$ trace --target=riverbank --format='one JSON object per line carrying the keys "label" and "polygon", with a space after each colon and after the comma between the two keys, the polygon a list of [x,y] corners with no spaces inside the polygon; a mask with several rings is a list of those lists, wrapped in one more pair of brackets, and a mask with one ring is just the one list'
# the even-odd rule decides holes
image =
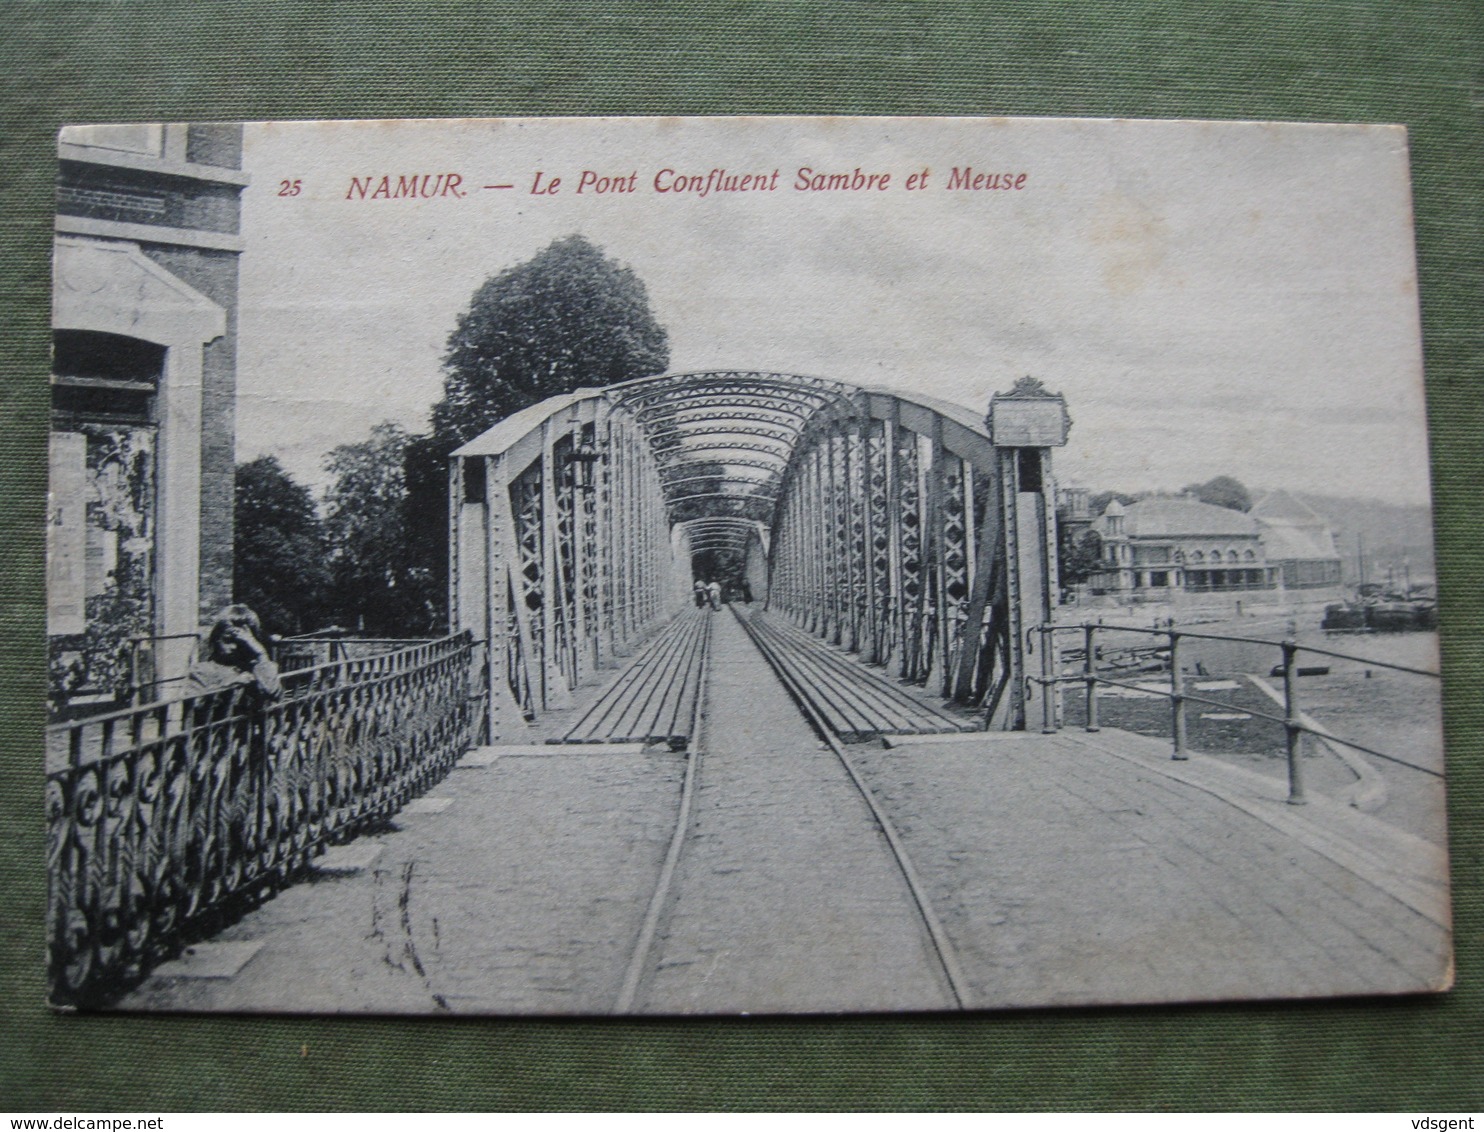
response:
{"label": "riverbank", "polygon": [[[1270,674],[1283,658],[1278,642],[1290,638],[1299,644],[1298,665],[1309,673],[1296,679],[1299,707],[1315,724],[1385,756],[1360,752],[1305,735],[1303,767],[1307,791],[1364,806],[1375,816],[1441,846],[1446,843],[1440,679],[1383,668],[1387,664],[1438,672],[1438,648],[1436,632],[1337,634],[1318,629],[1323,605],[1295,604],[1177,619],[1176,626],[1195,633],[1248,638],[1244,641],[1181,640],[1181,666],[1191,700],[1186,711],[1189,747],[1273,778],[1287,778],[1286,736],[1283,724],[1263,716],[1282,716],[1282,709],[1258,683],[1281,692],[1282,680]],[[1172,727],[1170,702],[1158,692],[1168,689],[1167,655],[1151,656],[1147,650],[1167,643],[1165,637],[1117,630],[1167,628],[1166,619],[1155,622],[1147,608],[1137,615],[1103,616],[1100,649],[1104,660],[1122,650],[1143,649],[1144,671],[1111,677],[1136,685],[1135,689],[1104,688],[1098,693],[1101,724],[1168,738]],[[1072,685],[1065,699],[1068,726],[1085,723],[1084,699]],[[1062,624],[1085,621],[1063,609]]]}

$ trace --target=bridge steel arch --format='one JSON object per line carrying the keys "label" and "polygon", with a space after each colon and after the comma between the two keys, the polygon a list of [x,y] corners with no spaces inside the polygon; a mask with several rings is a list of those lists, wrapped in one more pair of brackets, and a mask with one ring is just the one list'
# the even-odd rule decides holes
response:
{"label": "bridge steel arch", "polygon": [[[668,374],[554,397],[511,416],[455,453],[450,476],[452,625],[490,640],[489,685],[493,736],[505,738],[544,711],[568,705],[576,688],[610,660],[622,656],[688,599],[692,553],[729,554],[760,598],[803,629],[945,699],[980,710],[985,727],[1022,728],[1035,718],[1040,688],[1029,665],[1030,630],[1048,615],[1057,598],[1050,447],[1064,442],[1067,421],[1062,400],[1029,380],[991,401],[991,418],[934,398],[806,376],[739,370]],[[1006,421],[998,448],[990,432],[998,404]]]}

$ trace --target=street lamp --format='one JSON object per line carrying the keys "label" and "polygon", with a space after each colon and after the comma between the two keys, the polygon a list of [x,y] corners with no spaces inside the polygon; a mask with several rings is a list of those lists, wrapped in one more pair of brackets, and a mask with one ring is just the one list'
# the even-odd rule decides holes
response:
{"label": "street lamp", "polygon": [[582,444],[573,447],[566,456],[566,464],[569,476],[569,481],[575,490],[591,493],[595,488],[593,468],[600,458],[600,454],[594,445]]}

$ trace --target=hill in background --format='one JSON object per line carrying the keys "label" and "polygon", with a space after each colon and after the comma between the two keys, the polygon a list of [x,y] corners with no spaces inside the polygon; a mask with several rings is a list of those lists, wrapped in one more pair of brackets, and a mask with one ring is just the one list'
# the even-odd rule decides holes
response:
{"label": "hill in background", "polygon": [[[1347,584],[1358,582],[1358,536],[1364,547],[1367,580],[1385,582],[1390,570],[1399,584],[1406,569],[1413,583],[1436,579],[1431,509],[1425,506],[1390,504],[1375,500],[1339,497],[1292,491],[1292,495],[1324,517],[1334,529],[1344,568],[1344,578]],[[1254,491],[1254,498],[1260,498],[1262,492]]]}

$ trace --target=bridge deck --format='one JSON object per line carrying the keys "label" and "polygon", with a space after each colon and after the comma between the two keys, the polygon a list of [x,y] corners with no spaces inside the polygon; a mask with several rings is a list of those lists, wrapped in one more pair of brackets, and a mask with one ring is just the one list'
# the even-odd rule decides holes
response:
{"label": "bridge deck", "polygon": [[[1447,981],[1447,894],[1437,883],[1444,851],[1350,808],[1317,799],[1306,807],[1286,807],[1280,784],[1202,757],[1173,764],[1164,743],[1107,729],[1099,734],[990,734],[918,741],[888,750],[857,749],[868,782],[901,830],[971,978],[977,1007],[1411,992]],[[146,1010],[247,1009],[560,1013],[609,1011],[664,847],[684,768],[678,756],[619,748],[501,748],[457,771],[386,831],[358,840],[379,854],[372,867],[286,890],[217,938],[252,950],[250,960],[229,978],[185,978],[162,968],[121,1005]],[[704,764],[701,784],[717,813],[698,832],[737,838],[715,848],[717,877],[748,895],[744,902],[716,904],[716,940],[791,939],[801,930],[791,893],[806,873],[822,891],[849,893],[862,883],[848,860],[778,852],[776,826],[807,833],[792,805],[820,803],[813,793],[783,786],[738,797]],[[688,966],[714,1008],[744,986],[751,949],[723,947]],[[821,958],[862,964],[862,986],[894,986],[900,972],[872,967],[873,954],[850,946]],[[879,992],[838,1007],[879,1008]],[[806,914],[825,924],[835,909],[824,903]],[[754,712],[751,726],[765,734],[768,713]]]}
{"label": "bridge deck", "polygon": [[703,677],[705,650],[710,631],[711,611],[689,608],[676,615],[644,649],[618,673],[585,711],[552,743],[665,743],[675,750],[683,750],[689,739],[697,698]]}
{"label": "bridge deck", "polygon": [[[732,609],[764,655],[782,671],[791,688],[844,742],[855,743],[884,736],[931,735],[975,730],[974,720],[933,703],[927,695],[895,682],[880,672],[788,623],[783,617],[754,608],[732,605]],[[668,744],[674,751],[686,748],[714,618],[728,613],[689,608],[680,613],[590,701],[575,719],[547,742],[568,744],[617,743]]]}
{"label": "bridge deck", "polygon": [[802,696],[843,742],[854,743],[889,735],[928,735],[974,730],[974,721],[935,705],[927,698],[792,625],[777,614],[737,609],[738,615],[756,643],[772,663],[783,669],[796,696]]}

